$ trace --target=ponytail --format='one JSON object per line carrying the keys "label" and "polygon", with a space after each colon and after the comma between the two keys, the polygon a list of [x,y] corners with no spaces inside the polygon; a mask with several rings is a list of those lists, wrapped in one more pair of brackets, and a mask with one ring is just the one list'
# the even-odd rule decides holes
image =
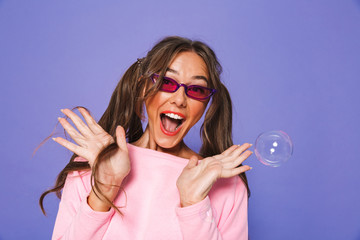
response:
{"label": "ponytail", "polygon": [[[212,156],[221,153],[231,146],[233,145],[232,136],[232,104],[231,100],[230,95],[226,87],[221,83],[218,91],[213,97],[211,105],[206,113],[205,118],[200,131],[203,144],[200,150],[200,155],[204,157]],[[248,197],[250,197],[250,190],[245,172],[238,175],[245,184],[248,193]]]}
{"label": "ponytail", "polygon": [[202,146],[200,150],[200,155],[204,157],[212,156],[221,153],[231,146],[233,145],[232,136],[232,105],[230,96],[228,91],[222,83],[216,94],[214,94],[211,105],[205,115],[204,123],[202,125],[201,130],[201,137],[203,142]]}
{"label": "ponytail", "polygon": [[143,133],[141,120],[142,116],[142,99],[141,94],[145,85],[144,81],[140,81],[142,76],[141,69],[141,64],[138,60],[127,70],[117,85],[112,95],[108,106],[98,123],[104,130],[114,137],[115,137],[115,131],[117,126],[120,125],[125,129],[127,138],[129,142],[133,142],[139,139]]}

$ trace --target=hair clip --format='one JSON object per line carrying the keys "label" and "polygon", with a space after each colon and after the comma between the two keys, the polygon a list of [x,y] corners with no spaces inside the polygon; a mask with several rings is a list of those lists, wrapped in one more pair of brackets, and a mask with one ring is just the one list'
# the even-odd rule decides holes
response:
{"label": "hair clip", "polygon": [[137,58],[137,64],[140,64],[138,65],[142,64],[143,58]]}

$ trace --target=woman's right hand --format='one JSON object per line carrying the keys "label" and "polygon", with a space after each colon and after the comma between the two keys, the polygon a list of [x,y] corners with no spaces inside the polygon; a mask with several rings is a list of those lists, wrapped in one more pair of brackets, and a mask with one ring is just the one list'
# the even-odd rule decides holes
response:
{"label": "woman's right hand", "polygon": [[[54,138],[54,141],[65,147],[79,156],[87,159],[92,169],[95,161],[100,152],[106,147],[115,142],[112,136],[100,127],[88,112],[88,111],[82,108],[77,108],[84,118],[87,124],[84,123],[81,118],[69,109],[61,110],[65,115],[70,118],[78,130],[78,131],[64,118],[59,118],[60,123],[71,137],[78,145],[75,144],[61,137]],[[127,148],[125,130],[119,125],[116,130],[116,143],[118,148],[113,155],[107,159],[102,160],[98,164],[96,177],[101,191],[108,200],[113,201],[117,195],[123,180],[130,172],[130,161]],[[100,198],[98,194],[95,194],[93,189],[89,196],[88,203],[94,210],[103,211],[107,211],[109,206],[104,199]]]}

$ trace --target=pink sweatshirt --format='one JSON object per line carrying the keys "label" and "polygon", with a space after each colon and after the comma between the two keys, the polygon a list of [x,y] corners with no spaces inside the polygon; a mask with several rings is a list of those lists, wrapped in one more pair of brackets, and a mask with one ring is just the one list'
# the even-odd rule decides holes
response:
{"label": "pink sweatshirt", "polygon": [[[94,239],[129,239],[133,240],[154,239],[158,240],[165,239],[199,239],[203,240],[218,239],[230,239],[243,240],[248,239],[247,207],[247,191],[245,185],[238,176],[231,178],[218,180],[213,186],[207,197],[200,202],[187,207],[181,208],[176,182],[178,177],[187,163],[187,159],[182,158],[148,149],[137,147],[128,143],[129,154],[131,162],[131,172],[123,183],[124,190],[118,196],[114,202],[116,206],[120,206],[123,216],[117,214],[113,208],[107,212],[95,212],[87,203],[87,198],[91,190],[90,179],[90,172],[74,172],[68,175],[60,202],[52,239],[75,239],[79,240]],[[76,159],[80,161],[85,159]]]}

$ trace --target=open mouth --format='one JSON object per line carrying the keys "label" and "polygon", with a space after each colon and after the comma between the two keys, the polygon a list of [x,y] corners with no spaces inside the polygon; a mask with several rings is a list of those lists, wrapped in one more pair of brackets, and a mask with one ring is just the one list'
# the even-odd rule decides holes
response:
{"label": "open mouth", "polygon": [[186,119],[182,116],[181,116],[178,114],[170,112],[164,112],[160,114],[161,122],[161,128],[163,132],[167,135],[174,135],[179,131],[180,131],[182,125],[185,120]]}

